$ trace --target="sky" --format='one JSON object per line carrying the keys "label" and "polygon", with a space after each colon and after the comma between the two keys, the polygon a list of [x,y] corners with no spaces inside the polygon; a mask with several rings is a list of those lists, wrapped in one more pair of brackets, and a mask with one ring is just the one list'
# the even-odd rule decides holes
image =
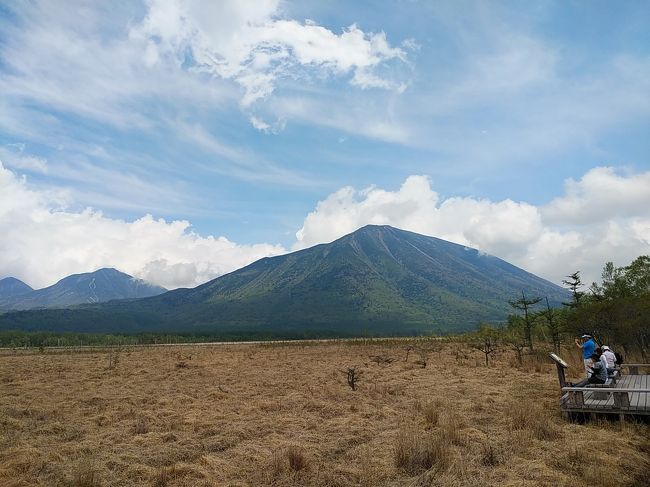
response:
{"label": "sky", "polygon": [[10,0],[0,3],[0,278],[12,275],[39,289],[69,275],[109,266],[169,288],[192,287],[259,259],[331,241],[366,224],[387,224],[463,244],[497,256],[556,283],[578,269],[587,283],[598,280],[605,261],[621,266],[650,251],[650,28],[649,1],[395,1],[159,0],[109,2]]}

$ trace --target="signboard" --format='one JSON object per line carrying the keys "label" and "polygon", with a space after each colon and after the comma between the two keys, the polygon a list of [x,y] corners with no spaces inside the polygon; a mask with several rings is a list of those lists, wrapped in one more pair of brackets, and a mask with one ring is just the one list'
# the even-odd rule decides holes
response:
{"label": "signboard", "polygon": [[569,366],[566,362],[557,355],[554,353],[549,353],[549,356],[559,365],[560,365],[565,368],[568,368]]}

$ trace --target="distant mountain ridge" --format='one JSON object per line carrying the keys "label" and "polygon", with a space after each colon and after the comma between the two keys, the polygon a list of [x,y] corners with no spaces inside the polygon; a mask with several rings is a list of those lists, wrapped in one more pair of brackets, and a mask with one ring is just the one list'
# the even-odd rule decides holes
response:
{"label": "distant mountain ridge", "polygon": [[0,280],[0,302],[4,298],[11,298],[34,291],[30,286],[18,279],[13,277],[8,277]]}
{"label": "distant mountain ridge", "polygon": [[[64,278],[55,284],[46,288],[35,290],[15,278],[6,278],[0,281],[0,309],[9,310],[24,310],[36,308],[59,308],[88,303],[100,303],[118,299],[133,299],[153,296],[166,292],[165,288],[148,283],[112,268],[104,268],[90,273],[75,274]],[[5,281],[10,284],[5,286]]]}
{"label": "distant mountain ridge", "polygon": [[529,295],[547,296],[552,304],[558,305],[569,297],[566,290],[497,258],[451,242],[385,226],[370,225],[330,243],[279,256],[261,259],[243,268],[192,289],[179,289],[150,298],[85,306],[73,310],[12,313],[0,317],[0,328],[48,329],[62,331],[132,332],[149,331],[192,332],[203,330],[244,335],[248,333],[288,336],[310,333],[317,335],[404,334],[457,331],[473,328],[479,321],[502,322],[512,310],[507,301],[520,297],[522,290]]}

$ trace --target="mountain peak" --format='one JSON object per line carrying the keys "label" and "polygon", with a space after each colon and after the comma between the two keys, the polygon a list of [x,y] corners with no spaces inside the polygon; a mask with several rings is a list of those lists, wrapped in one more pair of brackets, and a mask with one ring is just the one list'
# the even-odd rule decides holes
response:
{"label": "mountain peak", "polygon": [[361,233],[376,232],[383,232],[392,230],[405,231],[389,225],[383,224],[367,224],[353,232],[351,234]]}
{"label": "mountain peak", "polygon": [[0,280],[0,299],[12,297],[21,295],[29,292],[33,290],[29,285],[18,279],[13,277],[7,277]]}
{"label": "mountain peak", "polygon": [[79,304],[104,302],[112,300],[144,298],[164,293],[166,289],[135,278],[114,268],[101,268],[93,272],[74,274],[63,278],[53,285],[39,290],[33,290],[27,286],[26,292],[11,295],[7,292],[3,293],[0,288],[0,307],[7,309],[27,309],[41,307],[65,307]]}
{"label": "mountain peak", "polygon": [[83,276],[124,276],[133,277],[129,275],[114,268],[110,267],[104,267],[91,272],[73,274],[63,279],[72,277]]}
{"label": "mountain peak", "polygon": [[[263,259],[192,289],[180,289],[142,300],[114,301],[67,313],[44,312],[42,321],[29,315],[30,323],[39,321],[70,330],[114,332],[119,325],[134,330],[173,330],[177,332],[200,329],[242,336],[250,333],[342,336],[362,333],[403,335],[464,330],[472,328],[482,321],[492,322],[505,321],[511,309],[508,302],[524,291],[528,294],[548,298],[553,306],[567,299],[566,290],[495,257],[487,258],[478,251],[451,242],[384,225],[368,225],[337,240],[291,253]],[[0,327],[15,326],[9,314],[0,318]],[[93,286],[98,290],[105,279],[94,276]]]}

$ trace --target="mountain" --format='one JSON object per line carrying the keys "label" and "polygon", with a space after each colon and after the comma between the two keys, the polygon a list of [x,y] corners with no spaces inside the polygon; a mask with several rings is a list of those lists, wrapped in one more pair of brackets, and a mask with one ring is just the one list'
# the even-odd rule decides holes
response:
{"label": "mountain", "polygon": [[409,334],[436,331],[456,331],[472,328],[480,321],[503,321],[512,310],[507,301],[521,297],[522,290],[530,296],[546,296],[557,305],[568,298],[566,290],[497,258],[454,243],[386,226],[367,226],[335,241],[285,255],[263,259],[193,289],[180,289],[146,299],[80,307],[76,310],[16,313],[0,316],[0,328],[19,328],[77,331],[128,332],[148,331],[204,332],[245,335],[266,333],[275,336],[309,335]]}
{"label": "mountain", "polygon": [[5,299],[13,298],[20,295],[27,293],[34,290],[30,286],[20,280],[13,277],[8,277],[0,280],[0,302]]}
{"label": "mountain", "polygon": [[[94,272],[71,275],[44,289],[34,290],[21,283],[28,288],[27,292],[11,295],[0,292],[0,308],[7,310],[23,310],[35,308],[59,308],[86,303],[99,303],[119,299],[145,298],[163,293],[167,290],[111,268],[104,268]],[[0,282],[5,282],[8,278]]]}

